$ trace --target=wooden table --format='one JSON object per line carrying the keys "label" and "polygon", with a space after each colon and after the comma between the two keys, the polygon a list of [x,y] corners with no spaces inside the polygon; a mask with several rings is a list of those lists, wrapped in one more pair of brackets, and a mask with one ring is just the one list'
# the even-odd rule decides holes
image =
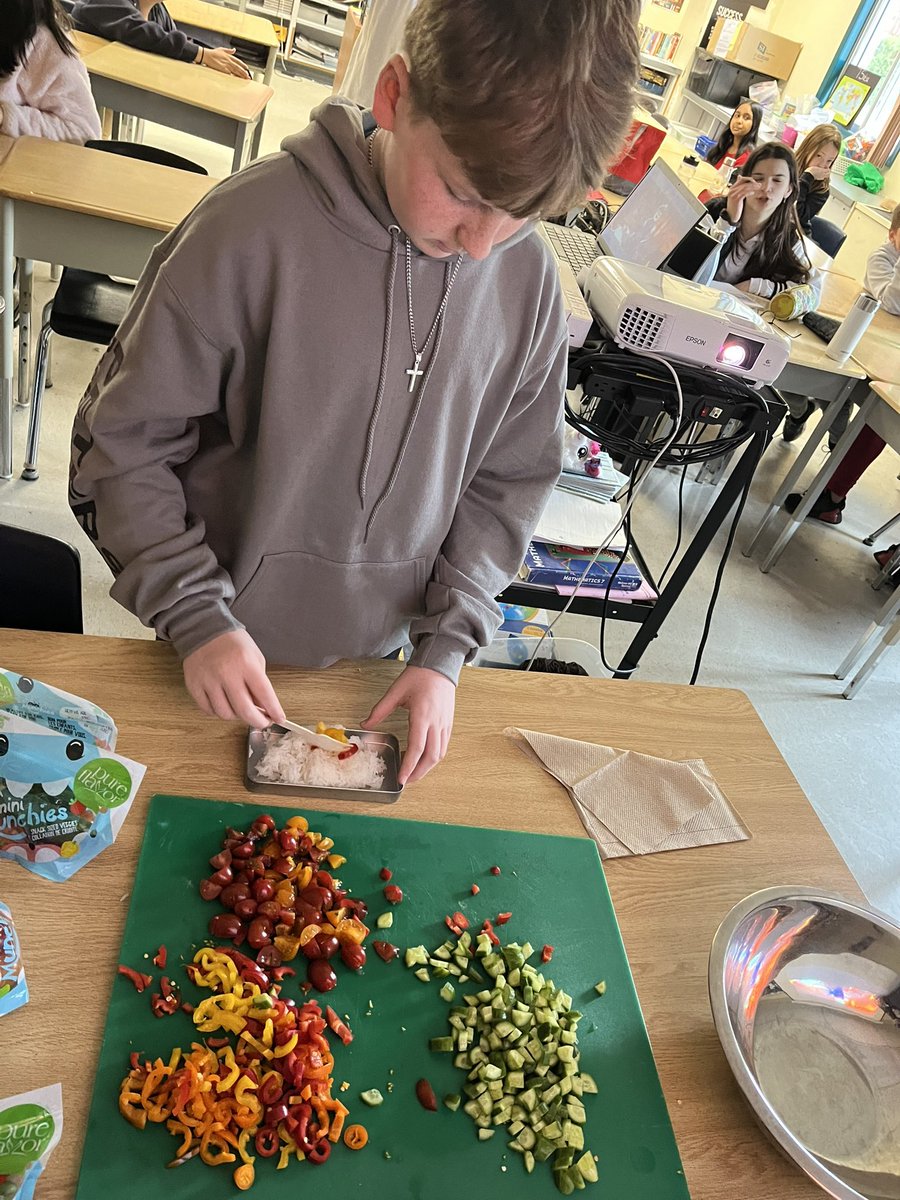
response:
{"label": "wooden table", "polygon": [[234,39],[263,47],[267,50],[267,58],[263,81],[267,85],[271,85],[278,48],[280,44],[272,22],[261,16],[233,10],[206,0],[167,0],[166,6],[170,14],[178,25],[188,25],[222,35],[230,39]]}
{"label": "wooden table", "polygon": [[243,165],[253,134],[274,91],[268,85],[228,75],[139,50],[117,43],[109,43],[106,47],[90,52],[85,60],[97,106],[136,116],[233,148],[232,170],[238,170]]}
{"label": "wooden table", "polygon": [[111,44],[109,40],[98,36],[77,30],[72,30],[70,35],[78,50],[80,56],[83,61],[91,54],[103,49]]}
{"label": "wooden table", "polygon": [[[217,181],[208,177],[47,139],[23,137],[16,140],[0,164],[0,294],[6,301],[0,340],[0,479],[12,478],[13,295],[13,265],[15,259],[35,259],[137,279],[152,250],[164,234],[172,230]],[[19,299],[23,317],[30,309],[30,296],[23,293]]]}
{"label": "wooden table", "polygon": [[[541,676],[466,668],[459,688],[454,736],[447,760],[392,807],[359,804],[354,810],[388,819],[395,817],[583,836],[583,830],[565,791],[501,735],[511,724],[676,758],[702,756],[754,834],[748,842],[608,862],[605,868],[692,1194],[698,1200],[732,1200],[736,1190],[757,1200],[815,1200],[822,1195],[759,1131],[730,1073],[712,1024],[707,995],[707,956],[714,930],[732,905],[752,891],[782,883],[816,886],[857,899],[860,891],[747,698],[739,691]],[[153,642],[2,631],[3,665],[102,703],[119,723],[119,751],[148,765],[147,777],[115,845],[63,886],[42,883],[13,863],[0,863],[0,891],[11,908],[21,939],[32,1002],[2,1019],[6,1091],[63,1081],[67,1117],[62,1138],[39,1188],[42,1200],[71,1200],[80,1156],[83,1127],[149,797],[158,790],[242,801],[243,731],[198,715],[184,690],[179,666],[169,647]],[[392,663],[340,664],[322,673],[273,670],[272,679],[289,712],[365,713],[401,668]],[[59,1012],[77,996],[77,1037]],[[314,800],[303,807],[328,808]]]}

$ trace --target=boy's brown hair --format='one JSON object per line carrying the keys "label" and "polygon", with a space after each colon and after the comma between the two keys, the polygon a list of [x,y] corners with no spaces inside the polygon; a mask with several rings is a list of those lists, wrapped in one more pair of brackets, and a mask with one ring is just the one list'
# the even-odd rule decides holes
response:
{"label": "boy's brown hair", "polygon": [[891,218],[890,231],[891,233],[895,233],[900,227],[900,204],[897,204],[893,210]]}
{"label": "boy's brown hair", "polygon": [[597,186],[620,149],[631,118],[639,66],[637,31],[639,0],[422,0],[405,26],[405,48],[409,61],[413,113],[433,120],[452,153],[460,160],[470,181],[484,201],[515,216],[556,215],[585,202],[588,191]]}

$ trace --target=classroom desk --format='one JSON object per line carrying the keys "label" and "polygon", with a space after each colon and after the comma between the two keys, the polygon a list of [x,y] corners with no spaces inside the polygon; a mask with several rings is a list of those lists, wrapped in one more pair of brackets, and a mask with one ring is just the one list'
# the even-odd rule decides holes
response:
{"label": "classroom desk", "polygon": [[154,246],[184,217],[217,181],[208,177],[47,139],[25,137],[17,139],[0,165],[0,293],[6,301],[0,340],[0,480],[12,476],[13,266],[15,258],[35,259],[137,279]]}
{"label": "classroom desk", "polygon": [[237,171],[243,164],[254,132],[273,93],[270,86],[251,80],[244,80],[111,42],[104,48],[91,52],[85,60],[97,106],[152,121],[233,148],[232,170]]}
{"label": "classroom desk", "polygon": [[[728,1068],[711,1020],[707,991],[707,953],[717,925],[732,905],[752,891],[778,884],[814,886],[858,900],[861,892],[744,693],[732,690],[544,676],[466,667],[459,686],[454,734],[446,761],[393,805],[359,804],[352,810],[389,820],[394,817],[585,836],[565,791],[506,740],[501,731],[509,724],[606,743],[670,758],[702,757],[753,833],[748,842],[609,861],[605,869],[691,1191],[696,1200],[732,1200],[737,1179],[755,1200],[815,1200],[823,1194],[761,1134]],[[40,1186],[41,1200],[71,1200],[98,1051],[149,797],[165,791],[247,801],[242,782],[244,735],[240,728],[199,716],[182,686],[180,668],[169,647],[157,642],[2,631],[3,666],[93,699],[110,710],[119,727],[119,750],[148,765],[147,776],[114,846],[56,891],[10,862],[0,863],[3,898],[12,910],[21,940],[31,1002],[3,1019],[6,1076],[18,1091],[63,1080],[67,1120]],[[393,663],[339,664],[324,672],[274,669],[272,679],[290,713],[365,713],[401,669]],[[78,1037],[72,1037],[71,1022],[57,1020],[59,1006],[78,996],[91,998],[78,1006]],[[301,807],[327,810],[329,803],[311,800]]]}
{"label": "classroom desk", "polygon": [[[820,385],[812,387],[787,373],[778,379],[778,387],[804,395],[810,395],[827,402],[826,410],[808,437],[797,458],[779,486],[750,541],[743,550],[745,556],[750,556],[789,493],[797,490],[801,475],[847,399],[861,405],[856,416],[814,480],[805,490],[804,498],[793,514],[786,514],[786,523],[761,563],[761,570],[766,574],[778,559],[808,513],[816,497],[843,457],[861,427],[868,413],[878,414],[886,402],[872,391],[865,380],[879,379],[891,384],[900,383],[900,317],[879,309],[853,354],[842,367],[824,354],[824,343],[798,322],[784,323],[783,328],[792,334],[799,332],[791,347],[791,365],[806,354],[819,355],[824,372],[832,371],[835,380],[842,371],[850,386],[841,391],[824,391]],[[819,311],[840,321],[847,314],[861,288],[858,282],[830,270],[823,275],[823,291]]]}
{"label": "classroom desk", "polygon": [[271,86],[279,44],[272,22],[263,17],[227,8],[222,5],[201,0],[167,0],[167,9],[177,24],[190,26],[263,47],[268,51],[263,82]]}
{"label": "classroom desk", "polygon": [[77,30],[72,30],[70,35],[78,50],[80,56],[83,61],[90,55],[110,45],[110,40],[98,36]]}

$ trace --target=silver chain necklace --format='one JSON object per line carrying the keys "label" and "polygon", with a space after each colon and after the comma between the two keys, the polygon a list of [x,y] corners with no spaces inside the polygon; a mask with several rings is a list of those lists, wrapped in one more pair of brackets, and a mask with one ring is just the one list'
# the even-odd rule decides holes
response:
{"label": "silver chain necklace", "polygon": [[[444,293],[430,330],[421,347],[417,345],[412,298],[411,245],[409,237],[404,234],[405,242],[405,265],[410,341],[414,362],[405,372],[410,378],[408,391],[412,393],[415,389],[418,379],[426,373],[419,365],[439,325],[448,303],[450,293],[460,268],[463,255],[458,255],[446,283]],[[375,142],[379,131],[377,128],[368,140],[368,149],[367,156],[370,167],[375,170],[374,158]]]}

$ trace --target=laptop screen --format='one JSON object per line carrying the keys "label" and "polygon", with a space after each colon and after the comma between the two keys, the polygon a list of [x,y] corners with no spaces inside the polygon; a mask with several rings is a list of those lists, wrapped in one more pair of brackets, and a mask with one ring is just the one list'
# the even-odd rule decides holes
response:
{"label": "laptop screen", "polygon": [[598,244],[603,253],[631,263],[658,269],[687,233],[706,212],[704,205],[694,196],[665,162],[657,160],[607,224],[598,238]]}

